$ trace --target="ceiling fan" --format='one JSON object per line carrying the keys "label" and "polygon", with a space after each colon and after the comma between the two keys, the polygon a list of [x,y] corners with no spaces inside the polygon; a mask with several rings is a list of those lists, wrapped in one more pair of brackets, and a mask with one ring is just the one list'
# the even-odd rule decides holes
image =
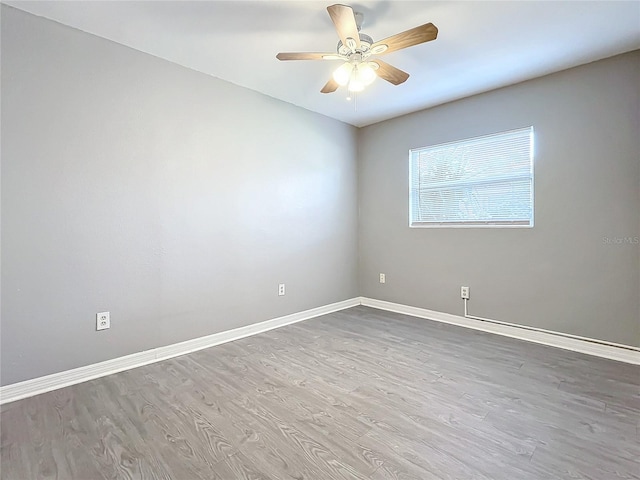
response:
{"label": "ceiling fan", "polygon": [[337,53],[286,52],[277,54],[276,58],[282,61],[293,60],[342,60],[343,64],[335,70],[332,77],[321,90],[322,94],[336,91],[341,86],[347,86],[348,92],[359,92],[379,77],[397,86],[408,79],[409,74],[378,59],[370,59],[371,56],[382,55],[433,40],[437,38],[438,29],[431,22],[375,42],[370,36],[360,32],[364,15],[345,5],[338,4],[326,7],[340,39],[337,46]]}

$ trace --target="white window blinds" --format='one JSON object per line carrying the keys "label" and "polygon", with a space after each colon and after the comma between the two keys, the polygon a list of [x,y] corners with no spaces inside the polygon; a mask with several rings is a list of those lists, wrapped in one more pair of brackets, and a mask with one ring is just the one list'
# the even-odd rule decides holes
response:
{"label": "white window blinds", "polygon": [[410,150],[410,226],[533,226],[533,126],[520,129],[454,142]]}

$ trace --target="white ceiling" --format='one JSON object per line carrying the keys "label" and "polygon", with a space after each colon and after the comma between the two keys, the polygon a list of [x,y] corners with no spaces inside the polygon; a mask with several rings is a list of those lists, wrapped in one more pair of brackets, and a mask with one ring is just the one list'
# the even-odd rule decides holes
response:
{"label": "white ceiling", "polygon": [[352,102],[348,102],[343,88],[332,94],[321,94],[320,90],[340,62],[310,61],[280,62],[274,56],[281,51],[334,52],[338,38],[325,8],[333,1],[29,1],[2,0],[7,4],[128,46],[357,126],[361,126],[617,54],[640,48],[640,1],[624,1],[360,1],[350,4],[365,15],[362,31],[377,40],[428,22],[434,23],[440,30],[437,40],[383,56],[385,61],[412,74],[406,83],[396,87],[379,79],[359,96],[356,111]]}

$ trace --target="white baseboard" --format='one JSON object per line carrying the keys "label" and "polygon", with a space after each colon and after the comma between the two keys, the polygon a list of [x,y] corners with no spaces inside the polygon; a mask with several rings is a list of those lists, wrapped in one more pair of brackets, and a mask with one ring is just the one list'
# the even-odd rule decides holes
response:
{"label": "white baseboard", "polygon": [[630,346],[620,346],[601,344],[599,340],[569,338],[560,333],[556,334],[548,331],[544,332],[488,322],[411,306],[373,299],[365,297],[360,297],[362,305],[384,310],[408,315],[473,329],[546,345],[596,356],[632,364],[640,365],[640,349]]}
{"label": "white baseboard", "polygon": [[596,356],[632,364],[640,365],[640,350],[634,347],[606,345],[585,340],[565,337],[551,332],[543,332],[505,325],[496,324],[416,307],[363,297],[358,297],[276,318],[239,328],[166,346],[140,352],[106,361],[0,387],[0,405],[115,373],[182,355],[284,326],[348,308],[361,305],[487,332]]}
{"label": "white baseboard", "polygon": [[115,373],[182,355],[284,326],[355,306],[360,305],[360,298],[355,298],[280,317],[238,328],[158,348],[148,350],[77,368],[0,387],[0,405],[6,403],[76,384]]}

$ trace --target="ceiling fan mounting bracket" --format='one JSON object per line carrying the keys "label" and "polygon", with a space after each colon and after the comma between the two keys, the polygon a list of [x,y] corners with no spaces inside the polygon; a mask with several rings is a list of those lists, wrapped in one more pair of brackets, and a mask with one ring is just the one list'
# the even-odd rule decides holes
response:
{"label": "ceiling fan mounting bracket", "polygon": [[357,31],[360,32],[364,21],[364,14],[361,12],[354,12],[354,17],[357,28]]}

